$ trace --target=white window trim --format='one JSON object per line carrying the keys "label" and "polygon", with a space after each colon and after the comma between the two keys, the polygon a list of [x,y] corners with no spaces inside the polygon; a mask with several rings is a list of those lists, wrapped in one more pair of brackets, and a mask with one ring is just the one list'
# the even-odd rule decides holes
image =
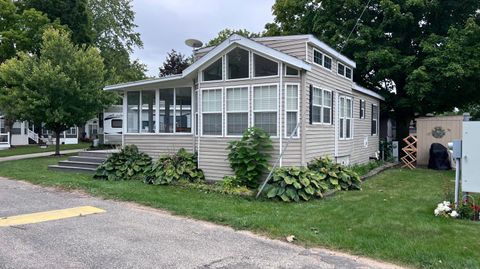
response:
{"label": "white window trim", "polygon": [[[359,99],[360,104],[359,113],[359,119],[366,119],[366,101],[363,99]],[[362,115],[361,113],[363,109],[363,117],[360,115]],[[362,105],[363,102],[363,107]]]}
{"label": "white window trim", "polygon": [[[222,57],[215,58],[210,62],[203,68],[199,71],[200,82],[203,83],[216,83],[225,81],[226,73],[225,75],[226,69],[225,63],[226,59],[225,55],[220,56]],[[222,79],[218,80],[213,80],[205,81],[203,75],[204,70],[211,66],[214,63],[219,60],[220,59],[221,59],[222,77]]]}
{"label": "white window trim", "polygon": [[[315,86],[312,87],[318,89],[319,89],[321,93],[321,96],[322,104],[318,105],[313,104],[313,100],[312,103],[312,107],[315,106],[320,108],[320,122],[316,122],[312,120],[312,125],[332,125],[333,117],[333,107],[331,103],[329,107],[324,106],[324,92],[330,92],[331,98],[333,101],[333,92],[334,91]],[[323,115],[324,111],[323,107],[330,108],[330,122],[328,123],[326,123],[325,124]]]}
{"label": "white window trim", "polygon": [[279,138],[279,134],[281,133],[280,126],[280,113],[279,108],[280,104],[279,95],[280,87],[279,83],[267,83],[265,84],[257,84],[251,85],[251,90],[252,104],[251,108],[252,112],[252,116],[251,125],[254,126],[255,118],[255,112],[274,112],[271,110],[255,110],[254,107],[254,94],[253,92],[255,87],[266,86],[276,86],[277,88],[277,106],[276,110],[277,116],[277,132],[275,136],[271,135],[271,138]]}
{"label": "white window trim", "polygon": [[[291,133],[287,133],[287,112],[296,112],[297,114],[297,125],[300,121],[300,83],[285,83],[284,106],[284,122],[285,130],[284,134],[286,138],[290,138]],[[290,85],[297,86],[297,110],[287,110],[287,86],[289,86]],[[300,129],[302,128],[298,128],[296,133],[297,134],[292,136],[292,138],[299,138],[300,136]]]}
{"label": "white window trim", "polygon": [[[343,96],[339,96],[339,106],[338,110],[339,120],[339,125],[340,123],[340,119],[343,119],[343,131],[346,136],[346,125],[347,119],[350,119],[350,137],[342,137],[342,133],[340,131],[339,134],[339,140],[353,140],[354,136],[354,132],[353,127],[354,129],[353,116],[353,111],[354,107],[353,102],[353,98],[348,96],[342,95]],[[341,99],[345,99],[344,104],[345,104],[344,111],[344,117],[341,117],[340,111],[340,107]],[[347,115],[347,100],[351,100],[351,115],[349,118]]]}
{"label": "white window trim", "polygon": [[[313,49],[312,52],[312,62],[313,64],[324,68],[323,66],[323,62],[324,58],[323,59],[324,53],[314,47],[311,49]],[[321,55],[322,60],[322,64],[320,64],[316,62],[315,61],[315,51],[319,52],[322,56]]]}
{"label": "white window trim", "polygon": [[[200,102],[202,102],[202,105],[199,106],[202,108],[202,110],[199,115],[202,115],[199,119],[199,125],[201,124],[199,135],[202,137],[224,137],[223,127],[224,123],[224,105],[223,101],[224,97],[223,98],[224,92],[224,87],[212,87],[210,88],[203,88],[199,89],[201,94],[200,95]],[[221,90],[222,97],[221,98],[221,108],[220,112],[203,112],[203,93],[203,92],[207,90]],[[222,120],[222,134],[220,135],[207,135],[203,134],[203,114],[217,114],[220,113],[222,117],[221,122]]]}
{"label": "white window trim", "polygon": [[[379,107],[378,105],[372,103],[372,108],[375,107],[377,108],[377,118],[373,119],[373,117],[372,117],[371,122],[375,121],[376,125],[376,130],[375,128],[376,132],[373,134],[370,135],[373,136],[377,136],[379,132],[378,133],[379,129],[379,118],[380,114]],[[372,116],[373,116],[373,111],[371,112]]]}
{"label": "white window trim", "polygon": [[[224,64],[224,81],[235,81],[248,80],[252,79],[252,68],[252,63],[253,59],[252,55],[252,51],[249,49],[244,48],[240,46],[235,46],[224,53],[224,59],[225,57]],[[228,59],[227,54],[237,48],[245,50],[248,52],[248,58],[249,62],[248,67],[248,77],[244,78],[229,79],[228,76]]]}
{"label": "white window trim", "polygon": [[291,66],[288,66],[290,68],[297,70],[298,74],[296,75],[288,75],[287,73],[287,65],[285,65],[285,69],[284,74],[285,77],[293,77],[297,78],[300,77],[300,70]]}
{"label": "white window trim", "polygon": [[[345,71],[346,67],[345,64],[341,63],[342,62],[337,62],[337,73],[340,77],[341,76],[345,77]],[[343,75],[339,72],[340,70],[339,65],[342,65],[343,67],[344,73]]]}
{"label": "white window trim", "polygon": [[[328,56],[325,54],[323,54],[323,68],[330,71],[331,72],[333,72],[333,68],[334,62],[332,57]],[[329,58],[330,60],[331,65],[330,68],[325,67],[325,58]]]}
{"label": "white window trim", "polygon": [[[353,80],[353,69],[345,65],[345,78],[349,80]],[[347,74],[346,70],[349,69],[351,74],[351,77],[349,77],[351,78],[347,77],[346,72]]]}
{"label": "white window trim", "polygon": [[[251,51],[251,73],[252,78],[258,79],[269,78],[277,78],[279,77],[281,73],[280,66],[280,62],[271,58],[272,57],[262,55],[258,53]],[[267,76],[255,76],[255,55],[265,58],[276,63],[277,63],[277,75]]]}
{"label": "white window trim", "polygon": [[[196,99],[195,113],[191,113],[193,114],[193,124],[194,128],[192,128],[194,133],[195,137],[199,137],[198,136],[200,132],[200,127],[199,109],[200,105],[199,104],[200,99],[199,96],[200,92],[199,89],[195,89],[194,91],[193,98],[195,98],[196,96],[197,101]],[[197,121],[198,118],[198,123]]]}
{"label": "white window trim", "polygon": [[232,113],[247,113],[247,120],[248,118],[247,128],[251,127],[252,123],[250,119],[251,96],[250,85],[241,85],[237,86],[231,86],[225,87],[224,102],[225,106],[225,120],[223,124],[223,126],[225,137],[242,137],[242,135],[228,135],[228,129],[227,131],[228,121],[228,110],[227,93],[228,89],[243,88],[247,88],[247,110],[245,111],[241,111],[229,112]]}

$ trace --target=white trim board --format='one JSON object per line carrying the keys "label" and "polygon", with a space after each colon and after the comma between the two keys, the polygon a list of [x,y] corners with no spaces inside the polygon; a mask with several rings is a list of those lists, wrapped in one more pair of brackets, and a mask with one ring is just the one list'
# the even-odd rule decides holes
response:
{"label": "white trim board", "polygon": [[353,89],[359,92],[363,93],[370,96],[374,97],[383,101],[385,101],[385,98],[377,93],[373,91],[363,87],[355,83],[354,82]]}

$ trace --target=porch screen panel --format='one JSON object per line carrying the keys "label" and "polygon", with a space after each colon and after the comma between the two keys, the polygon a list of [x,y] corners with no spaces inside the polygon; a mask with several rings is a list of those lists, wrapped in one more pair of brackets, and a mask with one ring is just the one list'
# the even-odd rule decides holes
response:
{"label": "porch screen panel", "polygon": [[159,118],[159,133],[173,133],[174,129],[173,130],[174,112],[174,89],[160,89],[159,92],[160,117]]}
{"label": "porch screen panel", "polygon": [[226,88],[226,99],[227,121],[227,135],[242,135],[244,131],[248,128],[248,87],[242,87],[238,88]]}
{"label": "porch screen panel", "polygon": [[[286,134],[284,134],[288,137],[291,135],[295,128],[298,122],[298,85],[287,85],[286,88],[286,123]],[[294,136],[298,136],[298,129],[294,134]]]}
{"label": "porch screen panel", "polygon": [[176,123],[176,133],[191,133],[192,129],[192,95],[191,88],[186,87],[184,88],[175,88],[176,108],[176,115],[175,119]]}
{"label": "porch screen panel", "polygon": [[222,89],[213,89],[209,90],[202,90],[202,135],[222,135]]}
{"label": "porch screen panel", "polygon": [[277,136],[277,126],[278,104],[278,90],[276,85],[268,85],[266,86],[254,86],[253,91],[253,99],[254,125],[265,130],[268,133],[273,136]]}
{"label": "porch screen panel", "polygon": [[155,131],[155,90],[149,90],[147,91],[142,91],[141,93],[142,97],[141,114],[141,128],[140,132],[143,133],[154,133]]}
{"label": "porch screen panel", "polygon": [[138,133],[139,131],[139,109],[140,93],[138,92],[127,92],[127,133]]}

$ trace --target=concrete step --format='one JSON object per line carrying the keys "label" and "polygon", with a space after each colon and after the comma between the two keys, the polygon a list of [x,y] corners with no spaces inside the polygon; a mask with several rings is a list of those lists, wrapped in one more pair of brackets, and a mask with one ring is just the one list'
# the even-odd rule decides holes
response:
{"label": "concrete step", "polygon": [[106,157],[101,157],[79,156],[72,156],[68,158],[69,161],[74,162],[80,162],[95,163],[99,164],[106,160]]}
{"label": "concrete step", "polygon": [[103,158],[107,158],[114,152],[108,151],[80,151],[78,156],[83,157],[90,157]]}
{"label": "concrete step", "polygon": [[69,166],[51,165],[49,165],[48,168],[50,170],[68,172],[87,173],[93,174],[97,170],[94,168],[77,167]]}
{"label": "concrete step", "polygon": [[66,161],[61,161],[57,164],[60,166],[73,167],[77,167],[90,168],[97,169],[100,164],[98,163],[92,162],[88,162],[72,161],[68,160]]}

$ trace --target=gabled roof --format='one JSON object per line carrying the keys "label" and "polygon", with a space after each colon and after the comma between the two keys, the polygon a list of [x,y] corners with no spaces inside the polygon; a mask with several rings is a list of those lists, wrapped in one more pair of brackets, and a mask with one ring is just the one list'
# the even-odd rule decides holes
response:
{"label": "gabled roof", "polygon": [[321,49],[325,52],[335,57],[344,63],[353,68],[356,68],[356,64],[355,62],[328,45],[311,34],[306,34],[304,35],[297,35],[279,36],[265,37],[253,38],[253,40],[287,40],[306,39],[307,42]]}
{"label": "gabled roof", "polygon": [[302,60],[276,50],[254,41],[240,35],[234,34],[217,46],[209,50],[209,52],[197,61],[184,70],[181,74],[165,77],[156,78],[113,85],[106,86],[103,90],[116,90],[134,86],[146,85],[150,84],[183,79],[191,75],[200,67],[216,56],[221,53],[229,47],[236,44],[253,50],[284,62],[292,66],[309,71],[311,70],[311,65]]}
{"label": "gabled roof", "polygon": [[377,93],[373,91],[363,87],[355,83],[354,84],[353,89],[357,91],[365,94],[379,99],[383,101],[385,101],[385,98]]}
{"label": "gabled roof", "polygon": [[226,49],[234,44],[237,44],[254,50],[269,56],[275,58],[295,67],[309,71],[311,70],[311,65],[299,59],[281,52],[259,43],[237,34],[234,34],[226,40],[212,49],[204,56],[190,66],[184,70],[182,75],[185,76],[194,71],[201,66],[222,52]]}

